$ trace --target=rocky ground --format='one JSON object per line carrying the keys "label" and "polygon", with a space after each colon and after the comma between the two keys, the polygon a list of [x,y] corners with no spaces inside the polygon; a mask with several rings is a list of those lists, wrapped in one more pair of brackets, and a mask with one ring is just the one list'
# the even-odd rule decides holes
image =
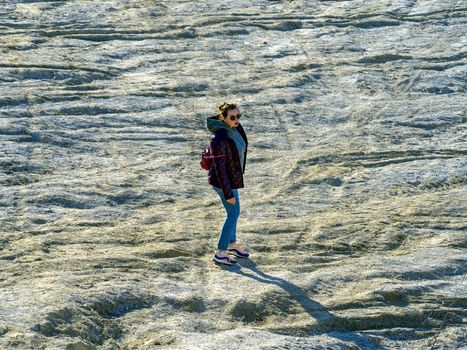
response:
{"label": "rocky ground", "polygon": [[[405,0],[291,1],[254,0],[66,1],[0,1],[0,349],[216,349],[237,347],[247,349],[457,349],[466,348],[466,226],[467,209],[466,86],[466,5],[464,1]],[[237,236],[250,248],[251,256],[236,268],[221,268],[211,261],[224,213],[218,197],[207,184],[206,172],[199,167],[200,150],[207,142],[206,117],[217,114],[217,105],[226,100],[239,104],[250,143],[244,188],[240,192],[242,209]]]}

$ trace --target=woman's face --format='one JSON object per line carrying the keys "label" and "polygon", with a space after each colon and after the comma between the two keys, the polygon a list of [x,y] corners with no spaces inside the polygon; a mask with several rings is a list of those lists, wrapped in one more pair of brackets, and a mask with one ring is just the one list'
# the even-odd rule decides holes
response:
{"label": "woman's face", "polygon": [[238,109],[230,109],[232,110],[228,110],[228,114],[227,115],[223,120],[229,127],[237,127],[239,124],[240,119],[236,117],[240,114]]}

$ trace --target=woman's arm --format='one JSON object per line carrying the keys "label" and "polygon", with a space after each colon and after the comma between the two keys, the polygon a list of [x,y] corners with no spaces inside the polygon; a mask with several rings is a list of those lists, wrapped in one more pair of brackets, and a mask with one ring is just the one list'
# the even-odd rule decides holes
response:
{"label": "woman's arm", "polygon": [[216,175],[218,181],[222,189],[226,200],[234,198],[234,195],[231,186],[230,181],[227,174],[226,164],[227,158],[226,159],[228,145],[226,139],[222,139],[212,145],[212,151],[214,156],[219,155],[224,155],[223,157],[215,158],[213,160],[214,168]]}

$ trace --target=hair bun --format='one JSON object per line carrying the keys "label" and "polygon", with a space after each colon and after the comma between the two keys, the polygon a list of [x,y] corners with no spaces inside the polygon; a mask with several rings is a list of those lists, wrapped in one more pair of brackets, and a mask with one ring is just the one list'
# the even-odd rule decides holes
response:
{"label": "hair bun", "polygon": [[224,101],[223,103],[218,106],[219,109],[222,113],[228,105],[228,103]]}

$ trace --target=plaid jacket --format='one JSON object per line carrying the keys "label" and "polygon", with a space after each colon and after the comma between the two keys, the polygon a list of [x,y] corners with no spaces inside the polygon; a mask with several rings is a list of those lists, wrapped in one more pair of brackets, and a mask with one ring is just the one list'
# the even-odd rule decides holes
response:
{"label": "plaid jacket", "polygon": [[235,142],[229,138],[225,129],[219,129],[212,135],[210,145],[212,149],[213,155],[224,155],[223,157],[215,158],[213,160],[208,175],[208,183],[222,189],[226,200],[234,197],[232,189],[244,188],[243,175],[245,169],[248,145],[247,137],[244,130],[239,123],[237,130],[243,138],[246,144],[243,168],[243,172],[240,164],[240,160]]}

